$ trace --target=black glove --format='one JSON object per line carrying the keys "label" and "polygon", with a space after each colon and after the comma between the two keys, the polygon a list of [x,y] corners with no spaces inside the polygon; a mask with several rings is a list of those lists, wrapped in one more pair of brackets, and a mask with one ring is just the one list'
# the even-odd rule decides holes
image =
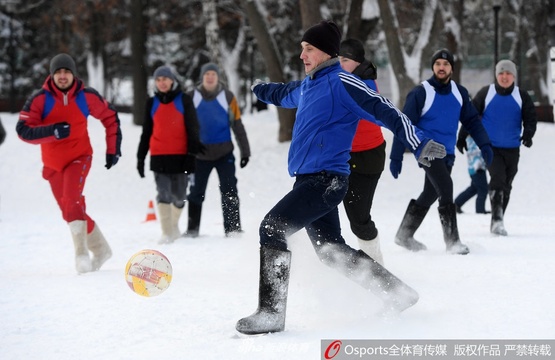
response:
{"label": "black glove", "polygon": [[241,157],[240,163],[240,167],[243,168],[247,165],[249,161],[249,157],[243,157],[242,159]]}
{"label": "black glove", "polygon": [[70,134],[70,125],[66,122],[60,122],[52,125],[53,133],[56,139],[62,139],[67,138]]}
{"label": "black glove", "polygon": [[108,169],[112,168],[111,167],[116,165],[119,159],[119,155],[110,154],[106,154],[106,163],[105,167]]}
{"label": "black glove", "polygon": [[464,153],[464,150],[468,150],[467,147],[466,139],[462,137],[460,137],[457,139],[456,146],[460,153]]}
{"label": "black glove", "polygon": [[137,169],[139,174],[141,178],[144,178],[145,176],[144,169],[145,165],[144,160],[138,160],[137,165]]}
{"label": "black glove", "polygon": [[532,136],[531,136],[528,134],[524,133],[520,140],[521,140],[523,145],[529,148],[533,145]]}
{"label": "black glove", "polygon": [[196,148],[196,150],[195,154],[200,154],[204,155],[207,149],[205,145],[199,142]]}

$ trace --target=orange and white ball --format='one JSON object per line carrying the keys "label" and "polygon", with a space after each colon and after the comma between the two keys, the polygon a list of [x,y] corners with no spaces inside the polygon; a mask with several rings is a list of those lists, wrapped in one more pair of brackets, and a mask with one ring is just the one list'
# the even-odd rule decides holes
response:
{"label": "orange and white ball", "polygon": [[142,296],[149,297],[157,296],[166,290],[170,285],[172,278],[172,266],[167,257],[157,250],[146,249],[138,252],[131,257],[127,263],[125,270],[125,275],[126,281],[132,291]]}

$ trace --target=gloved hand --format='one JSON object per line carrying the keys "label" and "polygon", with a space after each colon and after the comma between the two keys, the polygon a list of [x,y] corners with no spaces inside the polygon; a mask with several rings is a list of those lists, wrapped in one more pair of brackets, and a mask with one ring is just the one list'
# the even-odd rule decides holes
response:
{"label": "gloved hand", "polygon": [[490,144],[485,144],[480,148],[482,155],[482,157],[486,163],[486,164],[488,168],[491,164],[493,159],[493,152],[492,148]]}
{"label": "gloved hand", "polygon": [[67,138],[70,134],[70,124],[66,122],[60,122],[52,125],[53,133],[56,139],[62,139]]}
{"label": "gloved hand", "polygon": [[253,83],[250,88],[252,92],[253,89],[254,91],[254,89],[257,85],[265,83],[265,82],[260,79],[256,79]]}
{"label": "gloved hand", "polygon": [[110,154],[106,154],[106,163],[105,167],[108,169],[112,168],[111,167],[116,165],[119,159],[119,155]]}
{"label": "gloved hand", "polygon": [[531,136],[528,134],[524,133],[520,140],[521,140],[523,145],[529,148],[533,145],[532,136]]}
{"label": "gloved hand", "polygon": [[395,179],[397,179],[402,169],[402,161],[398,160],[391,159],[390,164],[390,171],[392,175]]}
{"label": "gloved hand", "polygon": [[445,146],[430,139],[423,147],[418,156],[417,161],[421,164],[427,167],[431,167],[431,161],[437,159],[435,158],[441,159],[446,156],[446,151]]}
{"label": "gloved hand", "polygon": [[460,136],[457,140],[456,145],[457,148],[461,154],[464,154],[464,150],[468,150],[467,147],[466,139],[461,137]]}
{"label": "gloved hand", "polygon": [[145,176],[144,169],[145,165],[144,160],[138,160],[137,165],[137,169],[139,174],[141,178],[144,178]]}
{"label": "gloved hand", "polygon": [[243,168],[247,165],[249,161],[249,157],[243,157],[242,159],[241,157],[240,163],[240,167]]}

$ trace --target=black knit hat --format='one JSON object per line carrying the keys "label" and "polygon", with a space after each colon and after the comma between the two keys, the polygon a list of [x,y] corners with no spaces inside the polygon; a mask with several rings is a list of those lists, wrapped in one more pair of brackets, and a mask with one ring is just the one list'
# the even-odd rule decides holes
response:
{"label": "black knit hat", "polygon": [[318,24],[311,27],[305,32],[301,40],[310,44],[333,57],[337,57],[340,49],[341,33],[338,26],[333,21],[323,20]]}
{"label": "black knit hat", "polygon": [[76,73],[76,66],[74,61],[72,57],[64,53],[60,53],[52,58],[50,62],[50,75],[53,76],[56,71],[63,68],[70,70],[75,77]]}
{"label": "black knit hat", "polygon": [[362,42],[356,39],[347,39],[341,42],[340,48],[339,55],[355,61],[359,63],[364,62],[365,58],[365,51]]}
{"label": "black knit hat", "polygon": [[431,67],[433,70],[433,66],[436,60],[440,58],[446,60],[450,63],[453,68],[454,66],[454,58],[450,51],[446,49],[440,49],[433,54],[431,60]]}

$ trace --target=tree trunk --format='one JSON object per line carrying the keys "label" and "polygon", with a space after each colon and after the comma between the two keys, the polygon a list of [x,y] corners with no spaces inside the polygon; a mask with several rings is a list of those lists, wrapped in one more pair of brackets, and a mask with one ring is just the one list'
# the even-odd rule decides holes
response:
{"label": "tree trunk", "polygon": [[[275,82],[285,82],[285,77],[283,72],[283,68],[278,48],[273,39],[270,35],[263,17],[253,1],[241,0],[250,24],[252,33],[256,40],[259,49],[264,59],[267,71],[270,81]],[[294,110],[281,108],[277,108],[280,126],[278,136],[278,141],[283,142],[290,141],[292,137],[292,131],[296,113]]]}
{"label": "tree trunk", "polygon": [[144,12],[146,5],[144,0],[131,0],[130,15],[129,25],[131,38],[132,62],[133,94],[133,123],[141,126],[144,120],[147,96],[147,72],[145,60],[146,56],[146,47],[145,47],[147,35],[146,36],[147,22],[144,16]]}
{"label": "tree trunk", "polygon": [[[403,94],[407,94],[415,85],[415,84],[408,75],[405,66],[402,46],[399,39],[398,30],[396,26],[398,22],[394,19],[392,11],[390,8],[390,2],[387,0],[378,0],[382,22],[386,40],[391,68],[397,81],[398,87],[398,91],[392,93]],[[398,99],[391,99],[401,110],[403,106],[405,99],[403,96],[398,96]]]}
{"label": "tree trunk", "polygon": [[301,0],[299,2],[301,18],[302,25],[302,29],[305,30],[323,20],[320,11],[320,2],[316,0]]}

